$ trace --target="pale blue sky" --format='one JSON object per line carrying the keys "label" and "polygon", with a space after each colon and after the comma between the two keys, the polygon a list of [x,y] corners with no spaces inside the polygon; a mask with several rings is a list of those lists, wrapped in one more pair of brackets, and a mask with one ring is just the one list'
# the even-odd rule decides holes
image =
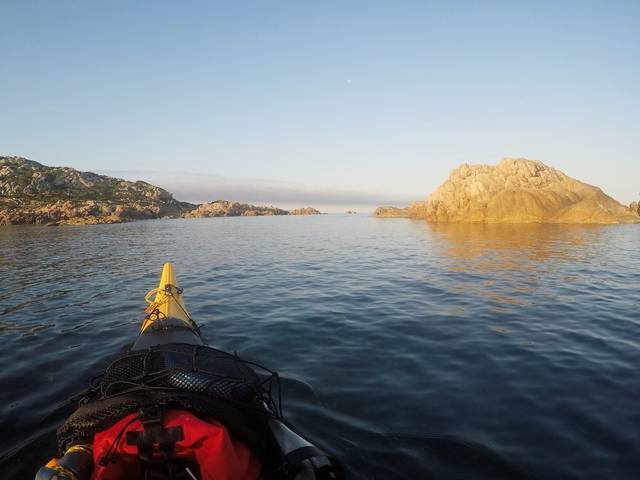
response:
{"label": "pale blue sky", "polygon": [[161,178],[170,190],[174,172],[191,172],[266,183],[295,185],[294,191],[360,192],[372,202],[427,197],[459,163],[495,163],[504,155],[539,159],[579,179],[601,186],[606,192],[626,203],[640,196],[640,2],[483,2],[322,1],[133,2],[1,1],[0,10],[0,154],[22,155],[46,164],[104,171],[141,171],[127,176]]}

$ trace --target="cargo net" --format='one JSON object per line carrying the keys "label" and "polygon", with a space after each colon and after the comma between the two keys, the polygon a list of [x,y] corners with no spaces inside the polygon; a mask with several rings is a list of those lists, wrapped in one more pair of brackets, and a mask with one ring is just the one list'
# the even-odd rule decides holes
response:
{"label": "cargo net", "polygon": [[236,354],[231,354],[206,346],[182,344],[167,344],[140,351],[133,351],[122,356],[109,365],[104,373],[93,379],[85,397],[81,400],[81,404],[97,400],[103,400],[135,392],[172,391],[189,392],[203,395],[228,402],[239,408],[255,409],[263,413],[270,413],[279,418],[282,418],[279,378],[276,372],[271,371],[260,365],[240,359]]}
{"label": "cargo net", "polygon": [[60,453],[73,444],[91,442],[95,434],[108,428],[126,415],[152,405],[182,408],[203,416],[212,416],[229,428],[252,447],[259,448],[262,440],[255,434],[268,418],[283,419],[279,377],[277,373],[228,353],[201,345],[167,344],[125,354],[113,362],[103,374],[93,379],[89,388],[78,400],[79,407],[58,430],[58,445]]}

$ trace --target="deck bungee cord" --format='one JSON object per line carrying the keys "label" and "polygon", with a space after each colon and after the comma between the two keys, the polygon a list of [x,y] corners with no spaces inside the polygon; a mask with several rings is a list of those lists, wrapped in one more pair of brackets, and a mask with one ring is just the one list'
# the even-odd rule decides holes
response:
{"label": "deck bungee cord", "polygon": [[93,378],[86,392],[79,397],[77,408],[57,431],[59,456],[37,471],[36,480],[219,480],[225,479],[304,480],[342,480],[346,474],[338,459],[297,432],[294,426],[284,418],[279,375],[263,366],[207,345],[202,340],[198,326],[190,316],[182,299],[183,289],[177,285],[173,264],[165,263],[158,287],[144,295],[148,304],[138,337],[131,348],[117,358],[99,375]]}

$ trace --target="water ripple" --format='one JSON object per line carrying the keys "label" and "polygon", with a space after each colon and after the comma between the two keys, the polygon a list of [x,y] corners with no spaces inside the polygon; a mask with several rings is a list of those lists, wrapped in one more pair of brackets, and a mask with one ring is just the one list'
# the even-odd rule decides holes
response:
{"label": "water ripple", "polygon": [[69,413],[63,401],[83,389],[90,378],[133,340],[143,313],[142,296],[155,284],[162,262],[174,260],[192,314],[208,342],[278,370],[283,376],[286,413],[303,431],[343,457],[353,478],[524,478],[567,479],[634,478],[640,469],[640,417],[637,406],[640,399],[640,315],[640,237],[637,226],[436,225],[406,220],[383,221],[360,216],[323,216],[303,218],[234,218],[156,221],[72,228],[12,227],[0,229],[0,275],[8,280],[0,296],[0,338],[8,347],[0,350],[0,432],[0,463],[8,478],[31,478],[35,466],[44,462],[54,453],[54,429]]}

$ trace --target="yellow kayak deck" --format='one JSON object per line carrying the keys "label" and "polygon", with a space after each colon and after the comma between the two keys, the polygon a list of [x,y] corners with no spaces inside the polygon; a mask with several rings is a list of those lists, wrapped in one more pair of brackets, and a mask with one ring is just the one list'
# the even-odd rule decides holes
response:
{"label": "yellow kayak deck", "polygon": [[[187,310],[182,297],[182,290],[178,285],[173,264],[168,262],[163,265],[162,273],[159,284],[157,288],[151,290],[146,294],[145,299],[149,304],[145,310],[146,315],[142,323],[140,331],[142,333],[156,321],[167,318],[172,318],[181,320],[191,327],[195,326]],[[152,301],[151,298],[155,293],[155,297]]]}

